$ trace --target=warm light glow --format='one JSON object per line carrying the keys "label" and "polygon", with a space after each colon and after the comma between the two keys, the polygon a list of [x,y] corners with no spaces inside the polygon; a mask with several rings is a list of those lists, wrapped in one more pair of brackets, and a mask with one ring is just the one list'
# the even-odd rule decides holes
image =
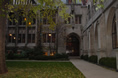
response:
{"label": "warm light glow", "polygon": [[16,39],[16,37],[13,38]]}
{"label": "warm light glow", "polygon": [[12,36],[12,34],[9,34],[9,36]]}
{"label": "warm light glow", "polygon": [[46,51],[44,55],[47,56],[48,54]]}
{"label": "warm light glow", "polygon": [[23,19],[26,21],[26,18]]}
{"label": "warm light glow", "polygon": [[72,52],[74,52],[74,49],[72,49]]}
{"label": "warm light glow", "polygon": [[54,56],[54,55],[53,51],[51,54],[50,52],[50,56]]}
{"label": "warm light glow", "polygon": [[31,25],[31,22],[29,22],[29,25]]}
{"label": "warm light glow", "polygon": [[49,36],[52,36],[50,33]]}

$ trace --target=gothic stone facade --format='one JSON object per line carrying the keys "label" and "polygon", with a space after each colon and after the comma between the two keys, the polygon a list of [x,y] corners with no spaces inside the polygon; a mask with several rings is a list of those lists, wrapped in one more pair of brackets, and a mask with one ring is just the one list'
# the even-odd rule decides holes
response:
{"label": "gothic stone facade", "polygon": [[[54,31],[51,30],[47,27],[49,26],[46,20],[46,18],[44,18],[42,22],[43,22],[42,29],[42,33],[39,33],[38,29],[39,25],[38,24],[38,20],[41,18],[36,19],[34,25],[33,23],[32,27],[26,27],[22,21],[20,21],[19,25],[15,26],[14,23],[9,23],[7,27],[7,37],[6,46],[9,47],[13,46],[24,47],[24,46],[31,47],[37,46],[39,35],[41,35],[41,42],[44,48],[44,51],[47,52],[48,55],[50,55],[50,52],[54,52],[57,49],[58,53],[70,53],[70,55],[79,55],[77,56],[85,55],[89,55],[89,56],[93,55],[97,55],[99,59],[102,57],[116,57],[117,59],[117,64],[118,62],[118,33],[117,35],[118,29],[118,0],[105,0],[104,4],[104,8],[103,8],[96,10],[95,7],[97,6],[93,5],[93,0],[88,0],[87,4],[86,5],[84,1],[83,5],[82,3],[73,4],[72,6],[71,2],[70,2],[66,4],[68,8],[67,11],[67,13],[72,14],[72,10],[73,11],[74,17],[70,18],[68,18],[68,23],[64,22],[65,21],[56,14],[55,17],[53,17],[56,23],[59,23],[60,20],[61,22]],[[23,19],[22,17],[21,20]]]}
{"label": "gothic stone facade", "polygon": [[[47,18],[43,18],[37,17],[37,19],[33,19],[34,23],[33,22],[32,27],[26,27],[26,23],[25,22],[26,18],[22,16],[23,17],[19,16],[19,20],[17,26],[16,24],[13,18],[12,21],[14,22],[8,21],[7,31],[7,35],[6,46],[9,47],[20,47],[20,48],[24,47],[28,47],[32,48],[36,46],[39,43],[39,39],[40,40],[43,47],[45,53],[46,51],[47,55],[49,55],[53,52],[58,51],[58,53],[70,53],[72,55],[80,55],[82,51],[82,31],[83,25],[84,27],[86,23],[87,11],[87,6],[86,6],[84,1],[83,5],[81,1],[80,3],[79,0],[75,3],[72,6],[72,1],[70,0],[65,3],[67,5],[68,9],[66,11],[67,13],[72,14],[72,9],[74,9],[74,16],[70,18],[68,18],[68,22],[58,16],[58,14],[55,14],[53,18],[56,24],[57,22],[58,26],[56,26],[55,30],[51,30],[49,27],[48,21]],[[40,26],[40,22],[41,23],[43,24],[41,28]],[[67,41],[68,39],[68,43]],[[11,14],[12,16],[12,13]]]}
{"label": "gothic stone facade", "polygon": [[[118,1],[116,0],[105,0],[104,4],[104,8],[102,9],[98,9],[100,10],[95,11],[95,7],[92,2],[92,0],[88,0],[88,11],[87,22],[83,29],[82,33],[83,35],[83,50],[82,54],[86,55],[87,53],[89,56],[93,55],[97,55],[99,59],[102,57],[115,57],[117,58],[117,62],[118,63],[118,35],[117,33],[118,31]],[[118,68],[118,64],[117,65],[117,69]]]}

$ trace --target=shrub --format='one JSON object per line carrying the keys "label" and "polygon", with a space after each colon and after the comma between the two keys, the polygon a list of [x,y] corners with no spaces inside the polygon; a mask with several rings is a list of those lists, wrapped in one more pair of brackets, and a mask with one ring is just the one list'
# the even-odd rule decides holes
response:
{"label": "shrub", "polygon": [[116,69],[116,58],[112,57],[104,57],[99,60],[99,64],[107,67],[114,68]]}
{"label": "shrub", "polygon": [[49,56],[41,55],[33,56],[33,55],[29,57],[29,59],[40,60],[50,60],[63,59],[67,60],[68,59],[68,55],[63,53],[61,54],[56,53],[54,56]]}
{"label": "shrub", "polygon": [[93,63],[97,63],[98,58],[97,55],[93,55],[89,57],[89,61]]}
{"label": "shrub", "polygon": [[26,52],[22,51],[21,50],[20,54],[16,53],[14,55],[15,59],[22,59],[27,58],[27,56]]}
{"label": "shrub", "polygon": [[68,55],[64,53],[61,54],[57,53],[54,55],[56,58],[57,59],[63,58],[68,59]]}
{"label": "shrub", "polygon": [[29,58],[30,59],[35,59],[35,57],[42,56],[45,54],[42,49],[37,46],[37,47],[32,48],[34,49],[27,49],[26,52],[27,50],[27,54]]}
{"label": "shrub", "polygon": [[14,59],[15,57],[13,52],[8,53],[10,54],[6,54],[6,58],[9,59]]}
{"label": "shrub", "polygon": [[84,55],[80,55],[82,56],[79,58],[83,59]]}
{"label": "shrub", "polygon": [[39,55],[33,58],[36,60],[53,60],[57,58],[54,56],[47,56],[43,55]]}
{"label": "shrub", "polygon": [[83,58],[84,60],[88,61],[88,55],[84,55]]}

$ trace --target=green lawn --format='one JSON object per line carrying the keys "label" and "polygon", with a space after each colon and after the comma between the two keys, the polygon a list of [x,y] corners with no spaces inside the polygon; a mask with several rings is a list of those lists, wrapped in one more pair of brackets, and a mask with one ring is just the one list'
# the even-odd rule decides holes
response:
{"label": "green lawn", "polygon": [[72,63],[70,62],[7,62],[8,69],[9,71],[8,73],[4,75],[0,75],[0,78],[85,78],[81,72],[77,69],[76,69]]}

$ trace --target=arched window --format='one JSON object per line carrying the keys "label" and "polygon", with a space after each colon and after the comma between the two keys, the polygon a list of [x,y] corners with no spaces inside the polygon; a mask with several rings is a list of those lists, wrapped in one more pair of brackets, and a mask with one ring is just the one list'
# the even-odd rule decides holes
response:
{"label": "arched window", "polygon": [[116,23],[116,18],[115,14],[113,19],[112,26],[112,43],[113,49],[118,48],[117,43],[117,36]]}

